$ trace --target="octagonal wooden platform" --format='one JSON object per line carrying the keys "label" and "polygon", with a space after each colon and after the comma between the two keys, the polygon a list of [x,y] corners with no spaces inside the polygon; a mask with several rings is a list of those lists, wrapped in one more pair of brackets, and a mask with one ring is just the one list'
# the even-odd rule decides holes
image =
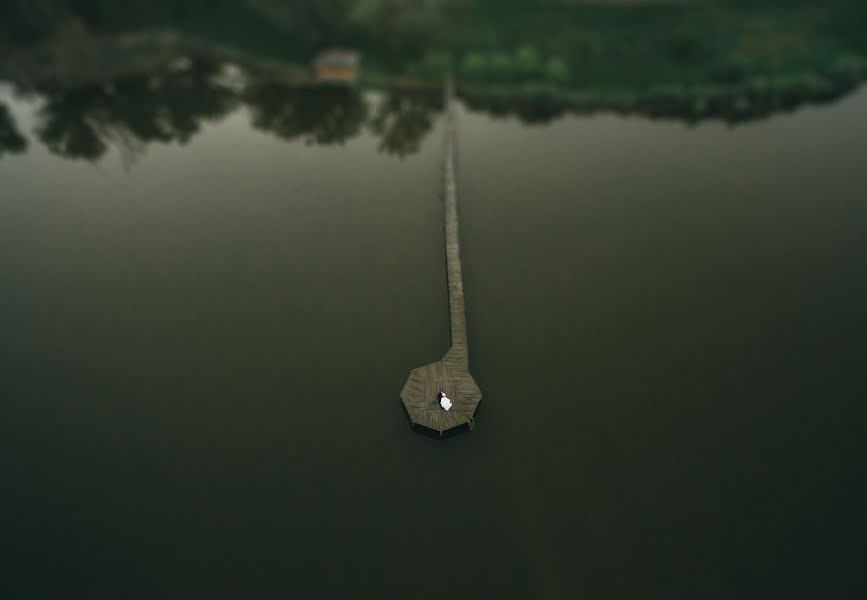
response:
{"label": "octagonal wooden platform", "polygon": [[[413,425],[421,425],[441,434],[450,429],[472,425],[474,414],[482,397],[481,391],[470,373],[445,359],[412,370],[401,393],[401,398]],[[438,403],[437,396],[438,391],[444,391],[453,404],[449,411],[444,410]]]}

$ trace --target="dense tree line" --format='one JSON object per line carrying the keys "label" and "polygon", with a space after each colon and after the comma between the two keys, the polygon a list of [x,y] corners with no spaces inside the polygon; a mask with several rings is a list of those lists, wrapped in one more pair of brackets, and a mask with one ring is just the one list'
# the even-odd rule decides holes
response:
{"label": "dense tree line", "polygon": [[362,45],[377,42],[396,49],[415,48],[430,42],[443,31],[450,11],[469,0],[126,0],[122,2],[114,0],[4,0],[0,9],[0,35],[8,42],[31,42],[49,35],[65,22],[75,20],[94,31],[113,31],[154,26],[168,26],[229,9],[250,11],[265,18],[311,47],[324,43],[351,42]]}
{"label": "dense tree line", "polygon": [[8,42],[32,42],[51,34],[59,27],[71,20],[79,21],[95,31],[108,31],[138,28],[169,23],[194,16],[216,8],[230,0],[128,0],[124,1],[104,0],[4,0],[0,6],[0,35]]}

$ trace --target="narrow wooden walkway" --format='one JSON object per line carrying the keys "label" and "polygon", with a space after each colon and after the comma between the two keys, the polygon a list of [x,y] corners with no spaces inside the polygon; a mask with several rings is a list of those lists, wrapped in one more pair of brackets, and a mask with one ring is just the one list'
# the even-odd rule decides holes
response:
{"label": "narrow wooden walkway", "polygon": [[[413,425],[421,425],[442,434],[449,429],[465,426],[472,426],[474,413],[481,399],[481,391],[469,371],[467,331],[460,248],[457,202],[456,167],[457,133],[453,83],[448,81],[445,90],[445,124],[443,169],[444,219],[449,308],[451,328],[451,347],[441,360],[412,370],[401,393],[401,398]],[[454,404],[448,412],[442,409],[437,400],[438,391],[444,391]]]}

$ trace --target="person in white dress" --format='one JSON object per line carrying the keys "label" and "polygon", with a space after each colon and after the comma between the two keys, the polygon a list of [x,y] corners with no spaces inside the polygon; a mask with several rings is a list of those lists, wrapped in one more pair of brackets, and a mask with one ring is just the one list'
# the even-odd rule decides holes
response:
{"label": "person in white dress", "polygon": [[449,399],[444,391],[442,391],[438,394],[439,400],[440,405],[444,410],[449,411],[452,405],[452,401]]}

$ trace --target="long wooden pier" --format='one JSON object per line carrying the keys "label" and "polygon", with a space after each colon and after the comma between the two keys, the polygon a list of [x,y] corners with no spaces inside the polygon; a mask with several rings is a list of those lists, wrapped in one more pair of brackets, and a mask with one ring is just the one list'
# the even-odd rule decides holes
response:
{"label": "long wooden pier", "polygon": [[[472,427],[474,414],[481,399],[481,391],[469,371],[468,346],[460,248],[456,174],[457,129],[453,84],[449,79],[445,91],[445,118],[443,177],[444,222],[449,308],[451,331],[451,346],[441,360],[412,370],[401,393],[401,398],[413,425],[419,425],[443,434],[450,429],[467,426]],[[437,394],[443,390],[454,404],[448,412],[439,405]]]}

